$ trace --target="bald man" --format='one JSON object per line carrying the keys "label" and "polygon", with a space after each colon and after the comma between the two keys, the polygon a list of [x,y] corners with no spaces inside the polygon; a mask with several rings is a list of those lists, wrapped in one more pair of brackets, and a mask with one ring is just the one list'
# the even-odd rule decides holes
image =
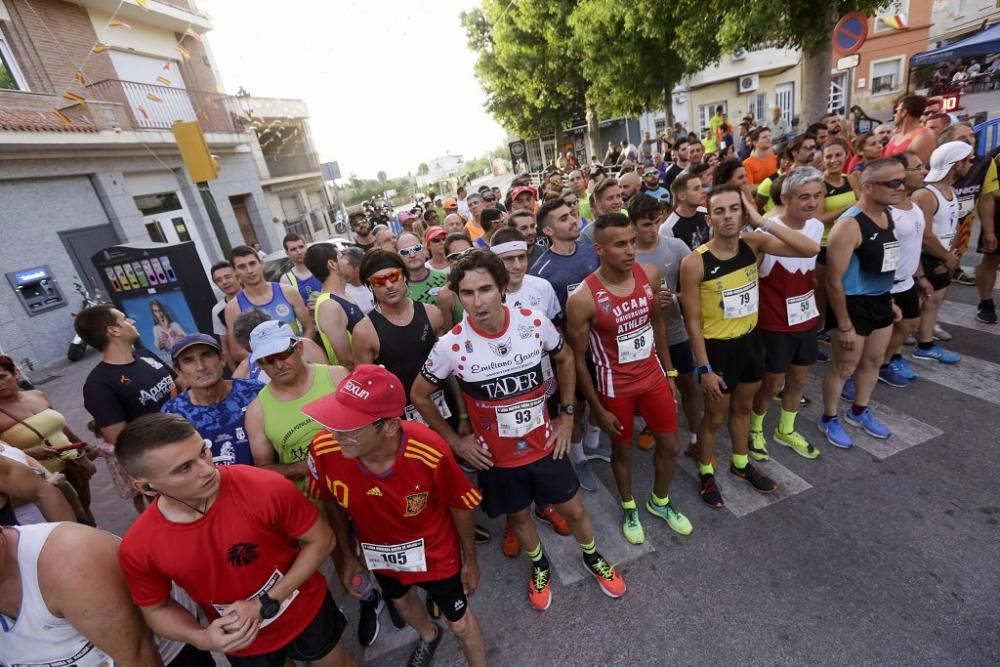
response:
{"label": "bald man", "polygon": [[448,234],[455,233],[464,233],[465,229],[465,221],[461,216],[456,213],[453,213],[446,216],[443,223],[443,227]]}
{"label": "bald man", "polygon": [[641,179],[638,173],[633,171],[623,174],[619,180],[619,185],[621,189],[622,201],[627,203],[641,188]]}

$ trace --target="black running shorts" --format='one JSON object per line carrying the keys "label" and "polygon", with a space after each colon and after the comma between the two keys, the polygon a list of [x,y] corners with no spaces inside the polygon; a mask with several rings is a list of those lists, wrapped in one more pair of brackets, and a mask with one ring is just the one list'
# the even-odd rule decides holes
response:
{"label": "black running shorts", "polygon": [[730,393],[738,383],[754,383],[762,380],[764,365],[763,356],[763,346],[759,330],[755,329],[749,333],[733,339],[705,339],[706,352],[714,373],[722,378],[726,386],[724,393]]}
{"label": "black running shorts", "polygon": [[323,603],[311,622],[297,637],[280,649],[270,653],[254,656],[226,656],[232,667],[284,667],[287,659],[303,662],[315,661],[326,656],[335,649],[347,624],[347,619],[337,606],[328,590]]}
{"label": "black running shorts", "polygon": [[483,497],[482,508],[492,518],[518,512],[530,507],[533,502],[539,505],[557,505],[571,500],[578,491],[579,481],[567,455],[557,461],[551,454],[532,463],[512,468],[494,467],[478,472],[478,484]]}
{"label": "black running shorts", "polygon": [[410,589],[414,585],[426,591],[433,601],[437,603],[443,615],[452,623],[459,621],[465,614],[468,604],[459,572],[447,579],[432,581],[418,582],[414,584],[402,584],[388,572],[375,570],[374,575],[386,600],[394,600],[402,598]]}
{"label": "black running shorts", "polygon": [[764,365],[766,373],[781,374],[785,373],[790,365],[805,366],[810,366],[817,362],[818,356],[817,332],[813,330],[794,332],[777,332],[761,331],[764,348]]}
{"label": "black running shorts", "polygon": [[920,314],[920,290],[918,285],[915,281],[908,290],[892,294],[893,301],[900,310],[902,314],[902,319],[906,320],[919,318]]}
{"label": "black running shorts", "polygon": [[874,331],[890,326],[893,322],[892,296],[888,292],[878,295],[847,295],[846,304],[850,321],[846,323],[839,323],[832,308],[828,306],[826,321],[826,329],[845,329],[849,326],[853,326],[857,335],[868,336]]}

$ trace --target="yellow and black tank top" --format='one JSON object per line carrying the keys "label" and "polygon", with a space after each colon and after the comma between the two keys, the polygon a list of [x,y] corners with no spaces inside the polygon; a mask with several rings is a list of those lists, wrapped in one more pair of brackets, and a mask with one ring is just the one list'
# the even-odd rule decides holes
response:
{"label": "yellow and black tank top", "polygon": [[755,329],[758,317],[758,270],[756,253],[741,237],[738,242],[738,252],[731,258],[722,261],[711,253],[707,245],[702,245],[695,249],[703,258],[704,273],[700,287],[701,321],[704,338],[721,340],[734,339],[749,333]]}

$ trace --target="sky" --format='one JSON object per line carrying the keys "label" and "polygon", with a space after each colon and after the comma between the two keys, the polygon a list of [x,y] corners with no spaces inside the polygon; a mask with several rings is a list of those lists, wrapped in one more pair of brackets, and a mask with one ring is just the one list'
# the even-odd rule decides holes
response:
{"label": "sky", "polygon": [[288,0],[278,3],[268,0],[198,0],[198,6],[212,17],[214,28],[207,36],[227,93],[235,93],[241,85],[254,96],[299,98],[308,102],[313,140],[322,162],[338,161],[342,174],[373,178],[382,169],[391,177],[415,173],[419,164],[445,154],[460,154],[469,160],[503,143],[505,132],[483,109],[485,97],[474,74],[475,55],[468,49],[458,13],[478,6],[476,0],[432,0],[426,3],[409,0]]}

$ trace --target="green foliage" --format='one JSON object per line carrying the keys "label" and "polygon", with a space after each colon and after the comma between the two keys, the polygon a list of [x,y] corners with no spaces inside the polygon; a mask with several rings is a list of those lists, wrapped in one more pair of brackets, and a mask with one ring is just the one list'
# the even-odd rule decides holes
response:
{"label": "green foliage", "polygon": [[602,117],[635,116],[645,111],[664,108],[664,91],[670,92],[685,74],[695,71],[699,68],[679,57],[674,47],[676,18],[674,14],[674,3],[667,0],[650,0],[640,3],[623,3],[616,0],[581,0],[570,18],[574,49],[580,55],[583,73],[591,83],[588,96]]}
{"label": "green foliage", "polygon": [[584,116],[586,83],[580,70],[578,54],[572,53],[568,21],[576,0],[518,0],[515,4],[504,0],[483,0],[483,8],[461,13],[461,20],[466,31],[469,48],[478,54],[476,73],[487,98],[485,109],[507,129],[523,136],[548,135],[565,124]]}
{"label": "green foliage", "polygon": [[393,199],[397,204],[412,200],[416,188],[415,181],[411,178],[398,178],[382,180],[374,179],[362,179],[352,174],[346,186],[338,187],[338,191],[345,204],[350,206],[380,195],[387,190],[396,190],[398,194]]}

